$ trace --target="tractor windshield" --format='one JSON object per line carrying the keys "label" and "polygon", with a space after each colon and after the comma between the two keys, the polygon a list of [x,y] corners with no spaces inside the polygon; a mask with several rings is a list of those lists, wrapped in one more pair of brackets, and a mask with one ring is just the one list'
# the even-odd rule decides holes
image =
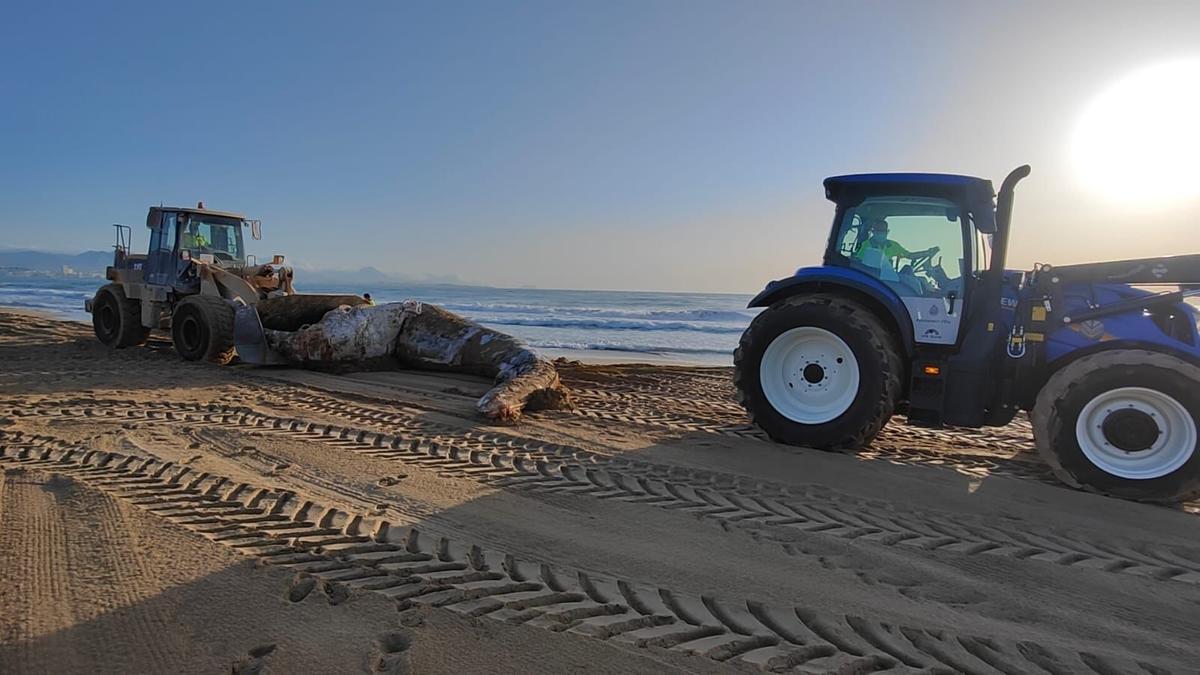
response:
{"label": "tractor windshield", "polygon": [[943,297],[951,290],[962,296],[962,278],[966,261],[964,257],[960,208],[947,200],[920,197],[873,197],[852,208],[846,209],[837,235],[838,251],[851,265],[880,279],[903,297]]}
{"label": "tractor windshield", "polygon": [[212,254],[218,262],[240,261],[244,259],[242,232],[242,221],[234,218],[192,213],[180,213],[179,217],[180,221],[180,249],[188,251],[194,255],[205,254]]}

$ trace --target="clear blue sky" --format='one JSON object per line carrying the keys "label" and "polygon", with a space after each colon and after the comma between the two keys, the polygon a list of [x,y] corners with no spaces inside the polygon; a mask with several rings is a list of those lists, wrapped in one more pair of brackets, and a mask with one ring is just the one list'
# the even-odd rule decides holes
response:
{"label": "clear blue sky", "polygon": [[[68,251],[108,247],[113,222],[140,224],[148,204],[204,202],[264,220],[265,239],[258,253],[284,252],[301,265],[333,269],[372,265],[389,272],[445,275],[495,285],[747,292],[818,258],[831,214],[820,189],[821,177],[842,172],[910,169],[973,173],[998,180],[1017,163],[1036,168],[1017,206],[1016,263],[1163,252],[1158,244],[1194,235],[1200,204],[1150,217],[1098,206],[1072,180],[1065,141],[1088,99],[1128,71],[1172,58],[1200,56],[1200,3],[1145,3],[1115,11],[1090,3],[832,2],[552,2],[318,3],[282,2],[33,3],[8,1],[0,29],[0,244]],[[1130,242],[1129,219],[1161,230],[1162,240]]]}

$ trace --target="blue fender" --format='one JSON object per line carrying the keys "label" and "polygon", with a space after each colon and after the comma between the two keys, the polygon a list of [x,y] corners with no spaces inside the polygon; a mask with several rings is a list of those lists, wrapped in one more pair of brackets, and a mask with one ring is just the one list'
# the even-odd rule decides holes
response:
{"label": "blue fender", "polygon": [[884,321],[890,318],[906,352],[910,355],[914,353],[913,329],[910,315],[897,293],[876,278],[855,269],[831,266],[800,268],[793,276],[771,282],[747,304],[749,308],[768,307],[778,301],[800,293],[840,291],[876,310]]}

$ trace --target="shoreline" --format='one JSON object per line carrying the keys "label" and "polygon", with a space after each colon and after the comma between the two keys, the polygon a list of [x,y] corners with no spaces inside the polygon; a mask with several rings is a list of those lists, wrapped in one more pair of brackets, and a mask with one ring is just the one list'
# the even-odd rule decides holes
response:
{"label": "shoreline", "polygon": [[[589,365],[640,365],[720,368],[729,368],[733,365],[731,353],[723,360],[719,358],[706,359],[679,357],[659,352],[640,352],[616,350],[581,350],[558,348],[531,347],[552,361],[561,358]],[[89,319],[75,317],[50,309],[20,307],[0,304],[0,312],[4,312],[91,326]]]}
{"label": "shoreline", "polygon": [[590,365],[634,365],[679,366],[710,368],[729,368],[733,366],[732,353],[726,361],[678,358],[664,353],[636,352],[613,350],[578,350],[534,347],[532,348],[551,360],[562,358]]}
{"label": "shoreline", "polygon": [[21,307],[6,305],[0,305],[0,312],[57,321],[80,323],[90,326],[90,322],[80,319],[69,318],[51,309]]}

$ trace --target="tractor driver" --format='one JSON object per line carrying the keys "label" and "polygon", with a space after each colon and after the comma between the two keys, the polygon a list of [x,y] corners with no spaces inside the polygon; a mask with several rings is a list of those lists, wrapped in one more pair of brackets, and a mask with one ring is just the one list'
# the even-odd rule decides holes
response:
{"label": "tractor driver", "polygon": [[888,238],[889,228],[885,218],[878,218],[870,221],[870,236],[858,245],[854,253],[854,259],[864,261],[868,253],[873,249],[879,250],[882,254],[882,258],[889,261],[894,261],[900,258],[920,258],[935,255],[940,249],[937,245],[923,251],[911,252],[898,243]]}

